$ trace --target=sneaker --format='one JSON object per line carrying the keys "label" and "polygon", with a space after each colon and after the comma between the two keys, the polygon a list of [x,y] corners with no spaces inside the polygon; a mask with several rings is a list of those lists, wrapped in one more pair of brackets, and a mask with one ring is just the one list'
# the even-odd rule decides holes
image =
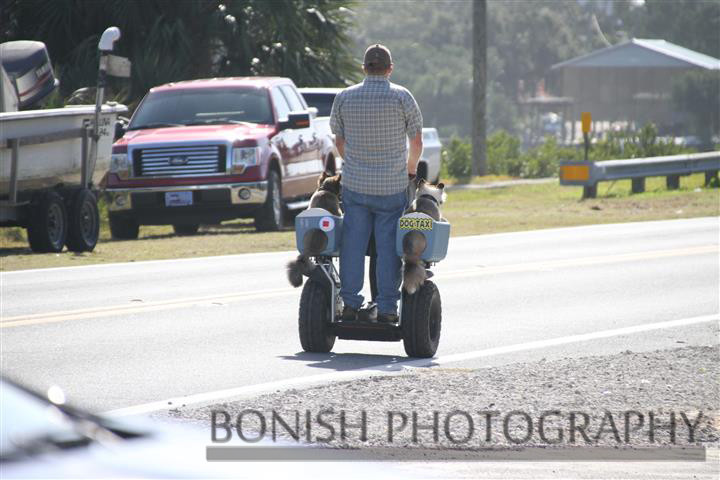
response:
{"label": "sneaker", "polygon": [[342,312],[341,319],[344,322],[354,322],[357,320],[358,314],[358,310],[354,309],[351,307],[347,305],[345,305]]}
{"label": "sneaker", "polygon": [[373,323],[377,322],[377,318],[378,314],[377,309],[377,305],[374,303],[370,303],[364,308],[362,308],[358,311],[357,316],[358,321],[362,322],[366,322]]}
{"label": "sneaker", "polygon": [[379,313],[377,317],[377,323],[393,324],[397,324],[399,320],[399,316],[396,314]]}

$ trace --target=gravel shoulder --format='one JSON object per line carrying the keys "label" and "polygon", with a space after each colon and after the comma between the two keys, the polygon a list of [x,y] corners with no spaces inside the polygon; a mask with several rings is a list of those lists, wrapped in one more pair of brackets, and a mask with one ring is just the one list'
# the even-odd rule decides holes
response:
{"label": "gravel shoulder", "polygon": [[[399,451],[388,447],[408,447],[437,452],[517,451],[534,447],[548,449],[588,447],[639,449],[646,447],[700,446],[717,448],[720,437],[720,346],[689,347],[642,353],[624,352],[620,354],[512,364],[481,369],[441,368],[415,369],[407,373],[379,376],[304,389],[295,389],[213,405],[180,408],[156,414],[159,419],[191,422],[210,430],[211,410],[227,412],[231,418],[233,438],[226,445],[243,446],[235,428],[238,417],[244,411],[242,429],[248,438],[262,433],[260,416],[267,422],[263,438],[272,441],[271,425],[276,424],[279,439],[296,443],[309,443],[344,448],[357,448],[397,457]],[[280,423],[273,421],[273,412],[299,433],[296,441]],[[340,437],[344,414],[347,438]],[[366,425],[366,439],[362,437],[361,423]]]}

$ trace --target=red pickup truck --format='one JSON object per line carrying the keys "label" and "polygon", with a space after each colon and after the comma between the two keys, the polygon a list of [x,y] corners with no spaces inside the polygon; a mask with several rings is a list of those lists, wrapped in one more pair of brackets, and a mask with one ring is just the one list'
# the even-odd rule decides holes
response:
{"label": "red pickup truck", "polygon": [[275,77],[248,77],[195,80],[167,84],[151,89],[139,105],[126,128],[118,133],[123,136],[113,145],[111,166],[106,178],[105,193],[108,206],[110,227],[113,238],[124,239],[137,238],[140,225],[172,224],[177,234],[196,233],[200,224],[213,224],[236,218],[254,218],[257,230],[268,231],[281,228],[289,211],[304,208],[316,186],[317,177],[323,171],[335,172],[337,152],[331,137],[315,130],[316,109],[309,108],[290,79]]}

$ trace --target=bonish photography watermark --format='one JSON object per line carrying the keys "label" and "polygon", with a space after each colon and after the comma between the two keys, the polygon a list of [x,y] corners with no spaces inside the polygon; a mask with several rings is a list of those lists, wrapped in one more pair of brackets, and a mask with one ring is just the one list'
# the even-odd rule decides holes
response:
{"label": "bonish photography watermark", "polygon": [[[212,445],[208,447],[208,460],[221,461],[244,460],[358,460],[358,452],[365,451],[368,460],[425,460],[430,449],[435,460],[457,459],[459,451],[463,460],[519,460],[672,460],[681,452],[684,459],[703,461],[705,452],[702,424],[710,419],[702,412],[629,410],[616,412],[607,411],[597,412],[550,410],[539,412],[484,410],[471,411],[460,409],[445,411],[351,411],[330,409],[320,410],[264,411],[253,409],[231,411],[215,409],[210,412],[210,437]],[[326,448],[296,448],[299,446],[321,446]]]}

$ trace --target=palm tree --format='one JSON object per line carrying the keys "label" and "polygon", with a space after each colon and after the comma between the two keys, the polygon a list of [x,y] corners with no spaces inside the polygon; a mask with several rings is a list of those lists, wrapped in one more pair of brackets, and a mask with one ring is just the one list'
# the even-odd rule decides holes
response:
{"label": "palm tree", "polygon": [[346,32],[351,25],[351,0],[184,0],[180,2],[172,0],[10,0],[0,13],[0,21],[3,25],[0,40],[31,39],[45,42],[57,69],[63,95],[67,95],[77,88],[95,83],[97,59],[96,45],[102,31],[112,24],[121,28],[122,37],[117,46],[117,54],[129,57],[134,64],[130,85],[124,80],[114,80],[110,86],[125,95],[122,100],[132,104],[139,100],[150,87],[166,82],[213,76],[248,75],[274,75],[289,76],[300,85],[341,86],[357,78],[359,71],[349,51]]}

